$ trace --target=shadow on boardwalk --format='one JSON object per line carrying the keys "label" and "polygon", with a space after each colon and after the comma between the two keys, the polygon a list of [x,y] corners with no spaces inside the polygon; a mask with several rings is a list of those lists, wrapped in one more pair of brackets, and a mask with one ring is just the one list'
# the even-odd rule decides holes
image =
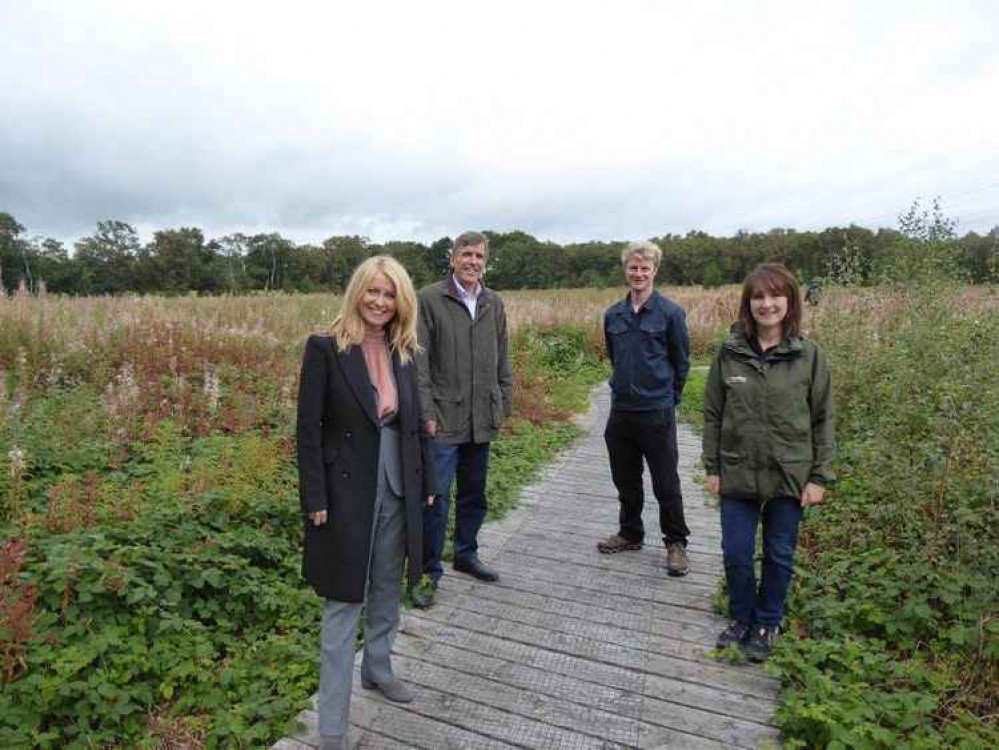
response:
{"label": "shadow on boardwalk", "polygon": [[[482,529],[482,557],[501,573],[501,583],[487,585],[448,570],[432,609],[405,613],[395,650],[396,672],[413,686],[418,698],[402,708],[361,689],[356,668],[351,714],[352,734],[359,748],[663,748],[763,747],[779,737],[771,721],[778,684],[760,668],[716,662],[707,655],[724,624],[711,605],[722,570],[718,516],[693,478],[701,440],[688,427],[680,426],[680,468],[690,540],[691,573],[683,578],[667,577],[661,541],[650,532],[642,551],[606,556],[596,550],[596,541],[617,529],[617,504],[601,435],[609,403],[605,386],[594,391],[592,409],[580,419],[587,433],[522,493],[519,508],[503,520]],[[309,710],[301,716],[306,732],[275,744],[276,750],[305,750],[318,744],[315,713]],[[647,484],[646,529],[658,531],[658,509]]]}

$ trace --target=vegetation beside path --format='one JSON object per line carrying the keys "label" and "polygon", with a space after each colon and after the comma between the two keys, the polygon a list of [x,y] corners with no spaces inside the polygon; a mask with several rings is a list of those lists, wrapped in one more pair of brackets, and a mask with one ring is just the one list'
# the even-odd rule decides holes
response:
{"label": "vegetation beside path", "polygon": [[[777,721],[788,747],[853,748],[999,748],[999,397],[999,303],[993,290],[975,289],[925,277],[915,283],[874,290],[837,288],[809,317],[810,334],[822,344],[833,369],[839,481],[822,507],[809,510],[802,526],[796,575],[788,605],[789,629],[768,666],[784,681]],[[680,411],[699,428],[705,372],[694,369]]]}

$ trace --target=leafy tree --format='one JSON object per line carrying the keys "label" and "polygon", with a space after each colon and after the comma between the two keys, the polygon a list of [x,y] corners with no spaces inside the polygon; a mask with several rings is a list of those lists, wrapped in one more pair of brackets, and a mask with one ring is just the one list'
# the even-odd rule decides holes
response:
{"label": "leafy tree", "polygon": [[210,292],[218,290],[215,263],[216,256],[205,244],[202,231],[197,228],[183,228],[174,230],[163,230],[155,233],[152,241],[145,249],[143,261],[143,281],[149,291],[160,291],[170,294],[182,294],[189,291],[201,291]]}
{"label": "leafy tree", "polygon": [[323,246],[326,256],[326,263],[325,280],[331,288],[339,292],[345,289],[350,277],[357,265],[371,255],[367,239],[359,236],[333,236],[323,242]]}
{"label": "leafy tree", "polygon": [[426,265],[432,277],[436,280],[444,277],[447,273],[450,266],[450,256],[454,243],[450,237],[445,236],[432,243],[427,250],[427,258]]}
{"label": "leafy tree", "polygon": [[253,288],[267,290],[276,290],[286,288],[289,277],[289,267],[294,244],[277,233],[254,235],[247,240],[246,267]]}
{"label": "leafy tree", "polygon": [[40,289],[43,283],[46,290],[53,293],[74,294],[84,293],[81,283],[81,278],[74,260],[69,255],[62,242],[52,238],[32,241],[31,252],[35,270],[36,290]]}
{"label": "leafy tree", "polygon": [[428,264],[430,255],[428,247],[420,243],[410,242],[389,242],[378,248],[373,246],[372,251],[390,255],[400,262],[408,271],[415,286],[419,288],[440,278]]}
{"label": "leafy tree", "polygon": [[929,208],[923,207],[918,197],[899,218],[899,232],[894,243],[884,258],[880,259],[879,268],[881,279],[888,282],[905,284],[942,279],[957,279],[961,275],[957,255],[956,221],[945,216],[939,199],[934,199]]}
{"label": "leafy tree", "polygon": [[246,262],[246,256],[248,252],[248,238],[243,233],[234,233],[213,241],[215,251],[218,257],[217,267],[221,274],[221,278],[217,280],[217,286],[230,293],[236,293],[248,290],[252,288]]}
{"label": "leafy tree", "polygon": [[87,294],[119,294],[136,289],[135,267],[140,243],[136,230],[130,224],[114,220],[98,221],[96,233],[76,241],[74,259],[81,278],[80,287]]}
{"label": "leafy tree", "polygon": [[0,212],[0,291],[10,292],[16,289],[18,282],[25,274],[27,264],[24,245],[24,241],[20,237],[25,228],[17,222],[11,214]]}

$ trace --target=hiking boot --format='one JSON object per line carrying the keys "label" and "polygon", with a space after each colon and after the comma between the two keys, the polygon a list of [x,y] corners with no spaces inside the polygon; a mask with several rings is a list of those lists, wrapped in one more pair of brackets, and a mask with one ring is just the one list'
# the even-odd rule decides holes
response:
{"label": "hiking boot", "polygon": [[742,648],[748,660],[755,662],[762,662],[769,658],[779,635],[779,626],[755,626],[752,630],[748,640]]}
{"label": "hiking boot", "polygon": [[606,554],[611,554],[623,551],[632,551],[642,549],[643,545],[642,541],[634,542],[630,541],[623,537],[619,533],[614,533],[605,540],[597,543],[597,547],[600,552]]}
{"label": "hiking boot", "polygon": [[727,627],[719,636],[716,643],[716,649],[724,649],[732,644],[741,644],[745,642],[750,632],[750,625],[745,622],[737,620],[732,620]]}
{"label": "hiking boot", "polygon": [[669,543],[666,549],[666,561],[668,574],[671,576],[685,576],[689,571],[689,559],[684,544],[680,542]]}

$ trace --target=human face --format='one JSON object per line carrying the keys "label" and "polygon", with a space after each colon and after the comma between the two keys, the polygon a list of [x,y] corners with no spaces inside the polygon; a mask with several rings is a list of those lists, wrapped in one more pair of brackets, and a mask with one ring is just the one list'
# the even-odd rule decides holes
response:
{"label": "human face", "polygon": [[450,260],[450,265],[453,270],[456,280],[470,293],[480,281],[484,273],[487,251],[484,243],[480,244],[465,246],[453,253]]}
{"label": "human face", "polygon": [[382,273],[378,272],[374,276],[368,286],[363,292],[359,302],[359,312],[366,326],[373,328],[382,328],[390,322],[396,314],[397,304],[395,285]]}
{"label": "human face", "polygon": [[642,297],[651,293],[658,268],[648,260],[644,258],[639,254],[633,254],[627,259],[624,270],[627,284],[632,294]]}
{"label": "human face", "polygon": [[750,309],[754,320],[760,332],[765,334],[782,333],[783,322],[787,315],[788,307],[788,296],[775,294],[774,291],[757,288],[750,299]]}

